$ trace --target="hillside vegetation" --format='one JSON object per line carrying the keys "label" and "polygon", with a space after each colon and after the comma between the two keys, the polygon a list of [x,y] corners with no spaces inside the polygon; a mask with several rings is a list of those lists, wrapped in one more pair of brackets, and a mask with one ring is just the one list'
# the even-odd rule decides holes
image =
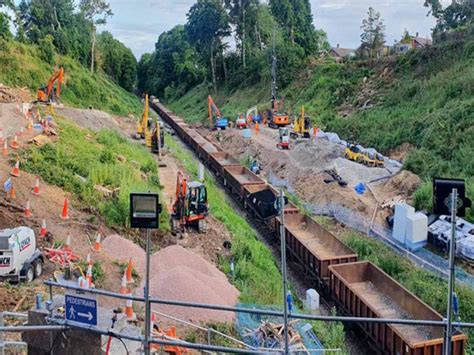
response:
{"label": "hillside vegetation", "polygon": [[[54,63],[58,66],[63,66],[65,70],[65,84],[61,96],[61,102],[75,107],[84,108],[93,107],[113,114],[124,115],[133,114],[138,117],[142,110],[142,105],[136,96],[126,91],[102,74],[98,73],[92,75],[85,67],[75,60],[67,56],[55,55]],[[0,39],[0,83],[15,87],[28,87],[34,95],[39,87],[47,83],[54,70],[54,66],[45,60],[45,55],[38,45],[30,44],[25,44],[15,41],[4,41]]]}
{"label": "hillside vegetation", "polygon": [[[437,176],[466,178],[468,182],[468,195],[474,199],[474,78],[474,40],[470,38],[464,41],[443,43],[427,49],[413,51],[404,56],[378,63],[358,62],[343,64],[320,61],[307,66],[289,86],[282,91],[286,109],[291,113],[299,112],[302,105],[317,125],[325,130],[336,132],[344,139],[355,141],[365,146],[374,147],[386,154],[407,142],[413,147],[405,160],[405,168],[418,174],[427,181],[416,193],[415,201],[418,208],[429,208],[431,203],[431,178]],[[257,104],[262,111],[269,106],[270,83],[264,81],[243,89],[232,89],[226,86],[221,87],[216,101],[228,118],[234,119],[239,112],[244,112],[250,107]],[[209,85],[200,84],[178,100],[170,103],[171,108],[191,122],[206,122],[207,111],[206,98],[212,89]],[[373,107],[363,110],[356,108],[370,99]],[[352,114],[343,118],[339,112],[348,106]],[[474,220],[474,213],[470,212],[469,218]],[[366,91],[371,93],[364,97]]]}

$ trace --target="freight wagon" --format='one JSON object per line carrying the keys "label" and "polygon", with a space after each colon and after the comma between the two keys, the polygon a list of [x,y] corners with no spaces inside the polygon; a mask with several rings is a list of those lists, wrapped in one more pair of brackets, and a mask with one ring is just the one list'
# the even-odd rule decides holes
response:
{"label": "freight wagon", "polygon": [[223,177],[224,173],[224,168],[228,166],[239,166],[241,165],[237,159],[233,158],[230,154],[220,151],[219,152],[209,153],[208,164],[211,170],[215,173],[217,177]]}
{"label": "freight wagon", "polygon": [[248,185],[254,185],[265,184],[265,181],[245,167],[241,166],[228,166],[224,168],[224,184],[232,193],[238,197],[240,201],[244,201],[244,187]]}
{"label": "freight wagon", "polygon": [[[342,312],[356,317],[421,319],[426,320],[443,320],[440,315],[376,266],[368,262],[357,262],[357,255],[313,219],[301,213],[290,201],[285,206],[284,226],[286,242],[290,258],[294,258],[305,268],[306,272],[314,277],[320,287],[329,288],[330,294]],[[174,128],[179,136],[192,147],[208,164],[225,185],[238,199],[257,221],[264,221],[272,236],[279,237],[280,220],[275,214],[276,209],[267,204],[274,200],[278,193],[262,179],[240,164],[232,156],[220,151],[214,151],[209,142],[188,126],[159,103],[152,103],[152,106],[169,125]],[[441,355],[443,346],[443,328],[436,327],[399,325],[376,323],[359,323],[361,327],[374,347],[383,354],[406,355]],[[459,331],[453,338],[453,355],[464,354],[467,337]]]}
{"label": "freight wagon", "polygon": [[[329,287],[334,299],[344,313],[357,317],[402,319],[417,319],[442,321],[443,317],[379,268],[369,261],[358,262],[329,266]],[[443,327],[402,325],[375,323],[358,323],[372,343],[385,354],[407,355],[442,354],[443,344]],[[453,354],[463,354],[465,350],[467,337],[461,333],[457,333],[453,338]]]}
{"label": "freight wagon", "polygon": [[[328,266],[332,265],[352,262],[357,261],[357,255],[353,250],[346,246],[330,232],[325,229],[309,216],[301,213],[295,213],[284,216],[284,225],[287,249],[292,257],[297,260],[305,269],[308,274],[316,279],[322,288],[323,282],[327,280],[329,276]],[[275,219],[275,230],[279,231],[281,221],[279,217]]]}

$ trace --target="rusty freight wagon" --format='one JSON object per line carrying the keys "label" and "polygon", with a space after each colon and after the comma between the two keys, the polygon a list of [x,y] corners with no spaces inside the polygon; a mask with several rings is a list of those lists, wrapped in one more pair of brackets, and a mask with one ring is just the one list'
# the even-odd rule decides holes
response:
{"label": "rusty freight wagon", "polygon": [[211,153],[216,153],[222,150],[221,149],[221,148],[206,140],[205,143],[199,144],[197,148],[197,152],[200,159],[204,160],[204,162],[209,161],[209,157]]}
{"label": "rusty freight wagon", "polygon": [[[298,260],[308,273],[317,279],[320,285],[329,277],[329,272],[328,268],[330,265],[346,263],[357,261],[357,255],[353,250],[346,246],[330,232],[325,229],[309,216],[301,213],[285,214],[284,223],[287,249],[292,257]],[[279,217],[275,219],[275,230],[279,231],[281,221]]]}
{"label": "rusty freight wagon", "polygon": [[[275,202],[279,195],[277,191],[265,182],[264,184],[252,185],[248,185],[244,186],[244,208],[252,213],[250,214],[261,221],[276,216],[278,213],[275,206]],[[285,214],[298,213],[298,208],[290,201],[285,196],[285,205],[284,210]]]}
{"label": "rusty freight wagon", "polygon": [[[364,261],[346,264],[334,265],[329,268],[330,275],[329,286],[333,297],[342,310],[351,316],[377,318],[406,319],[431,320],[441,321],[443,317],[371,262]],[[407,355],[442,354],[443,344],[443,327],[405,325],[374,323],[358,323],[367,335],[373,345],[385,354]],[[464,354],[467,336],[458,332],[453,338],[453,355]]]}
{"label": "rusty freight wagon", "polygon": [[242,201],[244,197],[244,187],[247,185],[252,185],[265,184],[265,181],[252,172],[248,169],[242,166],[228,166],[224,168],[224,186],[225,186]]}
{"label": "rusty freight wagon", "polygon": [[224,174],[224,168],[228,166],[239,166],[241,165],[238,160],[234,158],[229,154],[222,151],[217,151],[219,152],[209,153],[208,163],[211,169],[218,177],[222,177]]}

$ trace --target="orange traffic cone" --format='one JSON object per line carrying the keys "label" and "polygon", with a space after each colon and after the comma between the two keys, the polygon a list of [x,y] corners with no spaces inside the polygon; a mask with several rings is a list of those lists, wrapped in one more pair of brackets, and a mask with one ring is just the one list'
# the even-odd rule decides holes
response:
{"label": "orange traffic cone", "polygon": [[151,317],[150,324],[150,328],[153,333],[154,326],[156,319],[156,314],[152,312]]}
{"label": "orange traffic cone", "polygon": [[40,236],[43,237],[45,237],[47,233],[46,224],[46,220],[44,219],[43,218],[40,232]]}
{"label": "orange traffic cone", "polygon": [[27,127],[27,131],[30,132],[32,132],[33,128],[33,124],[31,119],[29,119]]}
{"label": "orange traffic cone", "polygon": [[34,195],[38,195],[40,194],[39,183],[39,177],[37,176],[35,180],[35,185],[33,189],[33,193]]}
{"label": "orange traffic cone", "polygon": [[101,249],[101,236],[98,232],[96,239],[93,249],[95,252],[99,252]]}
{"label": "orange traffic cone", "polygon": [[71,238],[69,234],[68,235],[64,246],[64,250],[68,251],[72,251],[71,244]]}
{"label": "orange traffic cone", "polygon": [[31,215],[30,205],[30,201],[28,200],[26,204],[26,206],[24,212],[24,217],[26,218],[30,218],[32,214]]}
{"label": "orange traffic cone", "polygon": [[[125,313],[127,317],[128,320],[135,320],[136,318],[136,316],[133,311],[133,301],[128,299],[126,301]],[[132,296],[131,292],[127,295]]]}
{"label": "orange traffic cone", "polygon": [[3,136],[3,130],[4,129],[0,128],[0,144],[3,144],[5,140]]}
{"label": "orange traffic cone", "polygon": [[8,156],[8,148],[7,141],[5,138],[3,145],[2,155],[4,156]]}
{"label": "orange traffic cone", "polygon": [[19,160],[17,160],[14,167],[13,168],[10,174],[11,175],[15,177],[19,177],[20,175],[19,164]]}
{"label": "orange traffic cone", "polygon": [[133,283],[134,281],[132,275],[133,266],[132,265],[132,258],[130,258],[129,261],[126,271],[126,275],[127,283]]}
{"label": "orange traffic cone", "polygon": [[62,212],[60,217],[62,220],[66,220],[69,219],[68,210],[68,200],[69,199],[65,198]]}
{"label": "orange traffic cone", "polygon": [[120,290],[120,294],[126,294],[128,293],[127,286],[127,282],[126,273],[124,272],[121,282]]}
{"label": "orange traffic cone", "polygon": [[16,134],[14,137],[14,140],[10,143],[10,147],[15,150],[19,148],[18,139]]}
{"label": "orange traffic cone", "polygon": [[87,269],[86,278],[89,285],[90,288],[93,284],[92,279],[92,265],[89,265]]}

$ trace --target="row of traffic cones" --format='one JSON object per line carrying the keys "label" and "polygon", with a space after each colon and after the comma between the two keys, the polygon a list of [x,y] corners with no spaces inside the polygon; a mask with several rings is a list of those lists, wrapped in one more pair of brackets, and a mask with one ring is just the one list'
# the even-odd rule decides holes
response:
{"label": "row of traffic cones", "polygon": [[[69,219],[68,204],[68,200],[69,199],[65,198],[62,212],[60,216],[61,220],[65,220]],[[31,209],[31,205],[30,200],[27,200],[24,210],[24,217],[26,218],[30,218],[32,215]],[[95,250],[98,251],[100,251],[100,247],[99,246],[99,250]],[[100,244],[100,239],[99,242]]]}

